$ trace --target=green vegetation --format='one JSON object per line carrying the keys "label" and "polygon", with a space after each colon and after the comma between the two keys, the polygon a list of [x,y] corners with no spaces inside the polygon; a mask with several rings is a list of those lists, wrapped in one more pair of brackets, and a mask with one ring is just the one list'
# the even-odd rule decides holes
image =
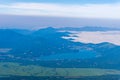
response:
{"label": "green vegetation", "polygon": [[33,65],[27,65],[25,66],[18,63],[6,62],[1,62],[0,65],[0,76],[4,77],[5,76],[37,76],[35,77],[42,76],[55,76],[68,77],[72,77],[87,76],[96,76],[111,75],[120,75],[120,71],[118,70],[109,69],[105,69],[89,68],[51,68],[39,66]]}

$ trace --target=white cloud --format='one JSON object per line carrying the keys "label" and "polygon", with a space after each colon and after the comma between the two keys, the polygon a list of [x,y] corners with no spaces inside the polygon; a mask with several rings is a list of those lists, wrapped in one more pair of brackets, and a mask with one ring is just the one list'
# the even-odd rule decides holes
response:
{"label": "white cloud", "polygon": [[93,4],[77,5],[71,5],[73,4],[69,5],[59,4],[38,3],[15,3],[11,4],[5,4],[7,5],[0,4],[0,13],[3,14],[8,14],[23,15],[30,15],[45,16],[56,16],[71,17],[79,17],[77,18],[81,17],[94,18],[111,18],[120,19],[120,5],[119,3],[117,4],[118,3],[114,4],[116,3],[112,4]]}
{"label": "white cloud", "polygon": [[[92,43],[96,44],[104,42],[107,42],[112,43],[116,45],[120,45],[120,31],[113,31],[99,32],[101,31],[93,32],[86,32],[82,31],[84,32],[76,32],[70,35],[70,37],[62,37],[65,39],[71,39],[72,38],[74,42],[79,42],[88,43]],[[76,36],[78,37],[73,37]]]}

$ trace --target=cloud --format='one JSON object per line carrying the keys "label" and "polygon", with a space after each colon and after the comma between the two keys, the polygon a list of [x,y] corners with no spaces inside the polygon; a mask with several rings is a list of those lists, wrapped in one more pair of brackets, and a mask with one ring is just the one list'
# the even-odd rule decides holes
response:
{"label": "cloud", "polygon": [[[70,37],[65,37],[65,36],[62,38],[67,39],[71,39],[72,38],[74,42],[79,42],[88,43],[92,43],[96,44],[104,42],[107,42],[112,43],[116,45],[120,45],[120,31],[108,31],[104,32],[100,31],[94,32],[86,32],[82,31],[84,32],[76,32],[70,35]],[[75,36],[77,37],[74,37]]]}
{"label": "cloud", "polygon": [[71,5],[60,4],[44,3],[14,3],[10,4],[4,4],[6,5],[0,4],[0,14],[6,14],[21,15],[27,15],[42,16],[52,16],[67,17],[84,18],[107,18],[120,19],[120,5],[119,3],[109,4],[91,4],[77,5],[73,4],[75,5],[69,4]]}

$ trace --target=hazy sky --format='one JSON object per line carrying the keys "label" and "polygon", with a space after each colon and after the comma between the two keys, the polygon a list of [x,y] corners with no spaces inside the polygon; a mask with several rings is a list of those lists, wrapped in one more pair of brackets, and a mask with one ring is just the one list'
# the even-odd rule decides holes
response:
{"label": "hazy sky", "polygon": [[[120,25],[119,20],[120,22],[120,0],[0,0],[0,27],[13,27],[30,28],[34,28],[50,26],[61,27],[70,27],[90,26],[94,26],[119,27]],[[10,16],[11,15],[13,16]],[[23,26],[25,27],[22,27]]]}

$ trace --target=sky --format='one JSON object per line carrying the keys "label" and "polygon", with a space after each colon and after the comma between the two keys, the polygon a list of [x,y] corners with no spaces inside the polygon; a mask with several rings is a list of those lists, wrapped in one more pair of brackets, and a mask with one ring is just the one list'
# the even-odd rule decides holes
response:
{"label": "sky", "polygon": [[[0,27],[10,26],[26,26],[25,28],[27,28],[27,26],[31,26],[31,27],[36,26],[42,27],[49,26],[57,26],[61,27],[70,26],[78,26],[76,27],[85,26],[104,26],[119,27],[120,25],[120,23],[116,23],[116,21],[119,22],[120,20],[120,0],[0,0]],[[95,21],[96,23],[94,24],[93,22]],[[34,20],[31,19],[34,18]],[[52,19],[54,20],[51,20]],[[35,21],[37,22],[34,22]]]}
{"label": "sky", "polygon": [[83,4],[90,3],[88,4],[99,3],[97,4],[102,3],[116,3],[120,1],[118,0],[1,0],[0,2],[3,3],[8,3],[21,2],[25,2],[38,3],[56,3],[69,4],[74,4],[72,3],[79,4]]}

